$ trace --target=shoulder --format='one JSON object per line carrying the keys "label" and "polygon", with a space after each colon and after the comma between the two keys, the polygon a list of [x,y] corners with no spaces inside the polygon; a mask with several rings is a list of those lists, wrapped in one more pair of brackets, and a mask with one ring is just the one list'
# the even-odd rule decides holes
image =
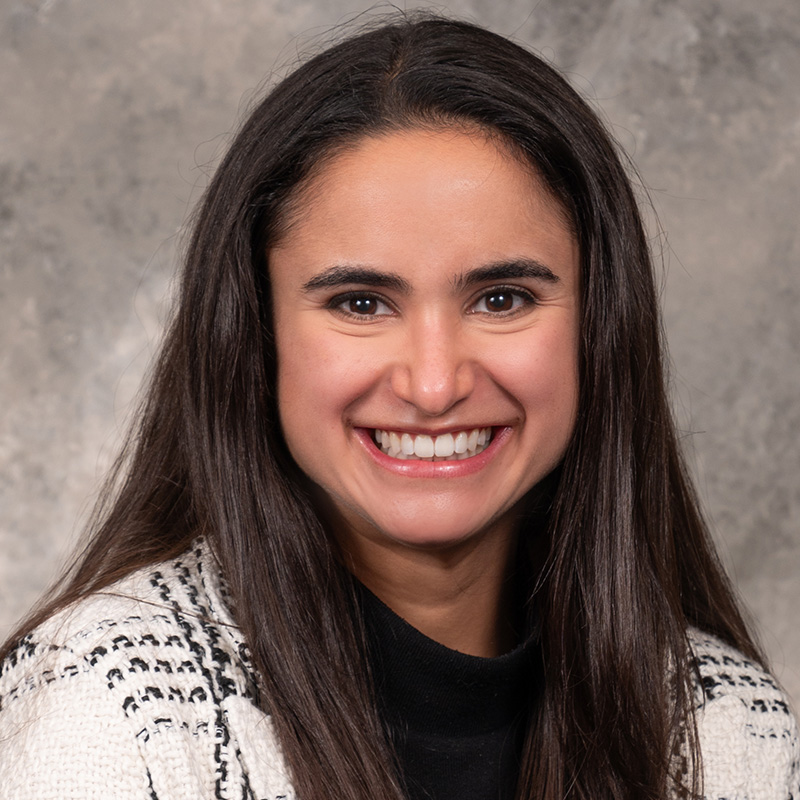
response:
{"label": "shoulder", "polygon": [[[186,683],[185,677],[202,669],[220,672],[218,690],[225,693],[249,690],[242,681],[249,675],[246,649],[227,609],[224,583],[207,548],[200,544],[175,559],[139,571],[59,612],[23,638],[3,663],[0,684],[4,712],[8,711],[18,700],[54,683],[61,684],[80,677],[98,676],[101,683],[109,688],[135,682],[135,676],[146,674],[154,681],[163,675],[178,676],[177,683]],[[232,682],[225,681],[222,674],[231,664],[240,667],[238,671],[228,669]]]}
{"label": "shoulder", "polygon": [[14,787],[13,797],[103,796],[110,784],[116,786],[118,797],[173,797],[180,786],[180,796],[206,796],[223,776],[240,786],[243,779],[241,760],[229,717],[269,726],[269,718],[255,707],[256,682],[245,644],[228,611],[225,588],[214,559],[201,543],[174,560],[142,570],[56,614],[24,638],[4,662],[0,676],[0,787]]}
{"label": "shoulder", "polygon": [[715,636],[693,629],[689,634],[698,683],[696,689],[696,720],[703,767],[705,797],[709,800],[736,798],[751,800],[787,800],[800,797],[800,753],[797,724],[786,695],[769,672]]}

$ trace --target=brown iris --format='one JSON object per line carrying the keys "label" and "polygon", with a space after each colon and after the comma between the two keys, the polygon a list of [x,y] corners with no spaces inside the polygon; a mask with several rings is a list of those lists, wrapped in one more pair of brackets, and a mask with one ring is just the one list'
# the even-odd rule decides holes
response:
{"label": "brown iris", "polygon": [[514,296],[511,292],[496,292],[486,296],[486,306],[488,310],[500,312],[509,311],[513,308]]}
{"label": "brown iris", "polygon": [[349,309],[352,313],[362,315],[373,315],[376,313],[378,306],[378,302],[376,299],[368,297],[356,297],[349,300]]}

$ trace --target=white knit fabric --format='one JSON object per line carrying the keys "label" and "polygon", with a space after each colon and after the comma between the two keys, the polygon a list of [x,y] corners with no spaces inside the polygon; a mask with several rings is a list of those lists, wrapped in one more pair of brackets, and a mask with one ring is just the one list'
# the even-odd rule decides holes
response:
{"label": "white knit fabric", "polygon": [[[136,573],[114,587],[54,616],[26,638],[4,665],[0,681],[0,797],[4,800],[199,800],[203,798],[242,798],[254,800],[287,800],[294,797],[270,718],[253,705],[254,677],[244,642],[226,610],[223,584],[211,555],[200,545],[176,560]],[[698,688],[698,724],[704,767],[705,793],[709,800],[800,800],[797,727],[785,697],[769,675],[712,636],[691,634],[703,686]]]}
{"label": "white knit fabric", "polygon": [[703,684],[698,689],[698,733],[703,761],[704,792],[706,797],[715,800],[800,800],[800,753],[796,721],[786,697],[770,675],[736,651],[712,636],[693,630],[691,640]]}

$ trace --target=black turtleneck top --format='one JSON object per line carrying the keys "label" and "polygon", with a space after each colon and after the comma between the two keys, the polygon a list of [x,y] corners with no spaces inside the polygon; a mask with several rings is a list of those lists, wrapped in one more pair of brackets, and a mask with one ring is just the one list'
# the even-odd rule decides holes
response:
{"label": "black turtleneck top", "polygon": [[360,592],[366,630],[369,660],[372,671],[379,711],[397,757],[398,767],[410,800],[513,800],[515,791],[526,722],[541,689],[541,673],[537,663],[538,648],[533,637],[509,653],[495,658],[470,656],[448,648],[428,638],[398,616],[363,586]]}

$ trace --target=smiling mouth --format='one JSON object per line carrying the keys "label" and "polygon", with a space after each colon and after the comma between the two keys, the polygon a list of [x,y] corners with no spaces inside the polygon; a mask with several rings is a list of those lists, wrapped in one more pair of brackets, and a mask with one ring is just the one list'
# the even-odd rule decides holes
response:
{"label": "smiling mouth", "polygon": [[488,446],[492,439],[492,427],[455,431],[437,436],[377,429],[373,431],[373,439],[378,448],[385,454],[399,460],[452,461],[469,459],[481,453]]}

